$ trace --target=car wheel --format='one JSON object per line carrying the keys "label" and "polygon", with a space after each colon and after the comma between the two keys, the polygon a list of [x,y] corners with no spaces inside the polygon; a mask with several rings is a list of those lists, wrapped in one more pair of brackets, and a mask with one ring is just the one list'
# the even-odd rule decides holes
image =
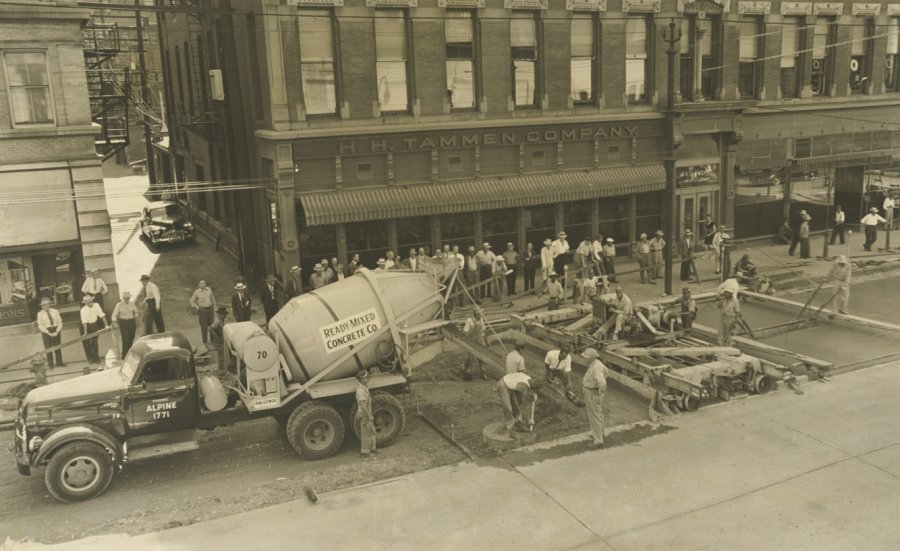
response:
{"label": "car wheel", "polygon": [[69,503],[87,500],[102,494],[110,484],[114,475],[114,462],[108,451],[101,445],[91,442],[75,442],[64,446],[52,455],[45,472],[45,485],[52,496],[62,502]]}

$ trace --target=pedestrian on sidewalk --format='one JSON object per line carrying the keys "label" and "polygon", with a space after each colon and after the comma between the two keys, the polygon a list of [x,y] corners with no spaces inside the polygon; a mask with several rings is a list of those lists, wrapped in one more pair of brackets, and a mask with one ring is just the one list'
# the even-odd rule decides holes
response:
{"label": "pedestrian on sidewalk", "polygon": [[234,288],[234,292],[232,296],[232,312],[235,319],[238,322],[250,321],[251,315],[251,298],[244,283],[238,282]]}
{"label": "pedestrian on sidewalk", "polygon": [[651,283],[655,283],[652,274],[650,265],[651,253],[651,246],[648,241],[648,237],[646,233],[640,233],[639,240],[634,247],[634,252],[639,264],[640,280],[642,284]]}
{"label": "pedestrian on sidewalk", "polygon": [[608,237],[603,247],[602,257],[605,273],[609,279],[610,282],[617,283],[616,272],[616,248],[614,239],[612,237]]}
{"label": "pedestrian on sidewalk", "polygon": [[735,293],[729,289],[725,289],[719,298],[718,305],[720,309],[720,325],[717,337],[719,346],[732,346],[732,339],[734,326],[741,317],[741,310],[740,305]]}
{"label": "pedestrian on sidewalk", "polygon": [[799,229],[800,251],[800,255],[801,259],[807,259],[811,257],[810,250],[810,244],[809,240],[810,234],[810,228],[809,223],[811,219],[810,215],[803,215],[801,218],[801,223]]}
{"label": "pedestrian on sidewalk", "polygon": [[227,308],[224,306],[219,306],[216,310],[216,319],[210,326],[208,330],[210,342],[217,355],[217,368],[220,372],[225,370],[224,333],[224,326],[227,315]]}
{"label": "pedestrian on sidewalk", "polygon": [[491,283],[491,294],[495,301],[500,301],[502,293],[506,292],[506,273],[508,270],[503,254],[495,256],[493,271],[493,277]]}
{"label": "pedestrian on sidewalk", "polygon": [[552,241],[548,238],[543,241],[543,246],[540,253],[542,281],[542,286],[539,293],[539,298],[542,298],[544,294],[548,289],[549,282],[551,273],[554,272],[553,265],[553,260]]}
{"label": "pedestrian on sidewalk", "polygon": [[681,261],[680,276],[680,281],[689,281],[691,276],[692,266],[693,243],[692,230],[689,228],[684,230],[684,234],[679,244],[679,252]]}
{"label": "pedestrian on sidewalk", "polygon": [[[280,290],[276,287],[276,280],[273,274],[268,274],[265,279],[265,283],[260,293],[261,301],[263,305],[267,324],[278,311],[282,303],[281,294]],[[335,273],[342,278],[343,274],[339,271],[335,269]]]}
{"label": "pedestrian on sidewalk", "polygon": [[303,293],[302,292],[301,268],[295,265],[290,270],[290,276],[285,288],[286,302]]}
{"label": "pedestrian on sidewalk", "polygon": [[894,218],[895,200],[893,196],[888,192],[885,196],[883,204],[884,218],[886,219],[885,226],[886,229],[893,229],[894,223]]}
{"label": "pedestrian on sidewalk", "polygon": [[[106,318],[100,306],[95,303],[92,295],[85,295],[82,300],[83,305],[80,312],[81,324],[81,335],[90,335],[108,326]],[[86,359],[90,364],[98,364],[102,362],[99,355],[99,336],[94,336],[82,341]]]}
{"label": "pedestrian on sidewalk", "polygon": [[[851,267],[847,260],[846,256],[840,254],[834,262],[828,275],[828,278],[833,286],[836,304],[836,311],[841,314],[847,314],[850,290]],[[834,317],[834,309],[830,317]]]}
{"label": "pedestrian on sidewalk", "polygon": [[584,273],[584,270],[591,265],[593,249],[591,237],[586,235],[575,250],[574,261],[577,269]]}
{"label": "pedestrian on sidewalk", "polygon": [[570,401],[579,405],[584,405],[577,398],[571,388],[571,366],[572,358],[568,347],[564,346],[560,348],[548,351],[544,359],[544,364],[547,384],[554,384],[558,381],[562,383],[565,391],[566,398]]}
{"label": "pedestrian on sidewalk", "polygon": [[101,277],[98,269],[94,268],[88,273],[82,286],[82,295],[90,294],[94,297],[94,301],[102,310],[104,306],[104,298],[108,292],[108,287],[106,283]]}
{"label": "pedestrian on sidewalk", "polygon": [[113,329],[119,330],[122,343],[121,346],[121,359],[124,359],[133,344],[136,333],[136,321],[138,314],[138,310],[136,305],[130,301],[131,297],[131,293],[125,290],[121,296],[121,301],[116,304],[111,317]]}
{"label": "pedestrian on sidewalk", "polygon": [[524,290],[525,294],[530,291],[534,292],[536,273],[540,260],[538,254],[534,252],[533,244],[529,242],[526,246],[526,250],[523,255]]}
{"label": "pedestrian on sidewalk", "polygon": [[359,253],[354,253],[348,263],[347,268],[347,275],[351,276],[355,274],[357,269],[361,266]]}
{"label": "pedestrian on sidewalk", "polygon": [[507,249],[502,255],[505,265],[507,274],[505,274],[506,282],[507,294],[511,296],[516,294],[516,283],[518,275],[518,268],[520,260],[519,253],[515,251],[514,243],[510,242],[506,245]]}
{"label": "pedestrian on sidewalk", "polygon": [[376,452],[376,437],[371,395],[368,388],[369,374],[365,369],[357,372],[356,377],[358,382],[356,390],[355,397],[357,407],[354,422],[358,424],[359,428],[360,442],[361,446],[360,453],[363,458],[371,458]]}
{"label": "pedestrian on sidewalk", "polygon": [[807,215],[806,209],[801,209],[791,224],[791,232],[792,236],[788,252],[790,256],[793,256],[796,249],[800,241],[800,226],[803,220],[803,217]]}
{"label": "pedestrian on sidewalk", "polygon": [[480,286],[480,298],[492,297],[492,291],[493,283],[489,281],[493,278],[494,270],[494,265],[496,261],[496,255],[490,250],[492,246],[489,242],[484,242],[481,250],[476,253],[475,257],[478,268]]}
{"label": "pedestrian on sidewalk", "polygon": [[[471,316],[466,321],[463,328],[463,332],[469,336],[474,342],[486,348],[487,344],[485,336],[486,324],[481,307],[475,305]],[[475,354],[470,352],[463,366],[463,378],[470,381],[473,377],[474,367],[477,365],[482,378],[487,379],[482,360]]]}
{"label": "pedestrian on sidewalk", "polygon": [[[37,315],[37,327],[41,335],[43,344],[45,349],[57,347],[61,344],[61,332],[63,327],[63,323],[59,311],[52,307],[52,300],[48,297],[41,298],[41,309]],[[46,362],[48,367],[64,367],[61,348],[57,348],[54,352],[48,352],[46,355]]]}
{"label": "pedestrian on sidewalk", "polygon": [[514,344],[514,349],[507,354],[505,361],[505,369],[507,374],[511,373],[520,372],[524,373],[527,372],[525,365],[525,360],[521,353],[525,348],[524,342],[519,341]]}
{"label": "pedestrian on sidewalk", "polygon": [[714,273],[719,274],[722,272],[724,263],[723,260],[723,244],[727,234],[725,225],[721,225],[716,232],[713,238],[711,250],[715,265]]}
{"label": "pedestrian on sidewalk", "polygon": [[549,274],[549,280],[547,292],[549,297],[548,310],[557,310],[564,299],[564,290],[561,283],[558,280],[558,274],[554,271]]}
{"label": "pedestrian on sidewalk", "polygon": [[842,205],[837,205],[833,220],[833,227],[830,239],[830,244],[834,245],[837,237],[839,237],[841,245],[845,244],[845,223],[846,217],[845,213],[842,209]]}
{"label": "pedestrian on sidewalk", "polygon": [[602,404],[607,385],[608,369],[599,359],[599,354],[595,348],[587,348],[581,353],[582,357],[591,360],[582,380],[583,390],[583,399],[592,437],[592,446],[598,448],[603,446],[605,441],[604,426],[604,417]]}
{"label": "pedestrian on sidewalk", "polygon": [[476,258],[476,253],[474,245],[470,245],[467,250],[467,254],[465,257],[465,267],[464,274],[465,284],[468,289],[467,292],[476,303],[480,303],[480,293],[477,287],[479,277],[478,262]]}
{"label": "pedestrian on sidewalk", "polygon": [[189,302],[193,312],[198,318],[201,334],[201,339],[204,345],[208,342],[208,327],[214,322],[214,311],[216,307],[216,302],[213,292],[207,285],[205,280],[199,280],[198,287],[193,293]]}
{"label": "pedestrian on sidewalk", "polygon": [[517,372],[504,375],[498,382],[496,390],[499,396],[504,415],[505,427],[510,431],[528,432],[533,425],[532,406],[537,399],[536,392],[542,386],[539,380],[533,379],[525,373]]}
{"label": "pedestrian on sidewalk", "polygon": [[313,268],[313,273],[310,277],[310,288],[314,291],[327,285],[329,281],[328,280],[325,274],[325,270],[321,263],[316,263]]}
{"label": "pedestrian on sidewalk", "polygon": [[886,223],[886,219],[880,216],[876,207],[871,207],[869,210],[869,214],[862,218],[861,222],[864,226],[865,235],[866,239],[864,244],[864,248],[867,252],[872,250],[872,245],[877,241],[877,227],[878,223]]}
{"label": "pedestrian on sidewalk", "polygon": [[717,258],[717,249],[715,245],[715,241],[718,231],[717,226],[710,214],[707,214],[703,223],[704,237],[705,258],[711,258],[709,257]]}
{"label": "pedestrian on sidewalk", "polygon": [[651,249],[650,272],[653,280],[663,277],[662,271],[664,264],[664,252],[666,244],[664,237],[664,232],[661,230],[656,230],[654,238],[650,240]]}
{"label": "pedestrian on sidewalk", "polygon": [[140,280],[143,285],[144,293],[143,305],[144,309],[143,319],[144,323],[144,335],[154,334],[153,328],[156,327],[156,332],[165,332],[165,327],[161,307],[161,297],[159,288],[156,284],[152,282],[149,275],[145,274],[141,276]]}

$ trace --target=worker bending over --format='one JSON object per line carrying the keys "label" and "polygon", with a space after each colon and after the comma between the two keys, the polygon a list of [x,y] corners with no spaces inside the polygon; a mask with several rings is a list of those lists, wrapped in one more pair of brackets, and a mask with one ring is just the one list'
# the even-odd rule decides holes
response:
{"label": "worker bending over", "polygon": [[572,358],[568,347],[562,347],[561,349],[548,351],[545,357],[544,362],[546,377],[546,382],[549,384],[555,383],[557,379],[562,382],[567,399],[579,405],[583,405],[577,398],[571,388],[571,366]]}
{"label": "worker bending over", "polygon": [[630,320],[634,312],[632,301],[624,292],[623,287],[616,287],[616,298],[610,308],[611,315],[594,334],[594,338],[601,340],[605,338],[610,328],[614,326],[613,340],[617,339],[626,321]]}
{"label": "worker bending over", "polygon": [[506,428],[511,431],[529,432],[534,424],[534,404],[537,398],[535,392],[541,388],[540,380],[534,380],[525,373],[517,372],[504,375],[498,383],[496,390],[499,395],[503,411]]}
{"label": "worker bending over", "polygon": [[505,370],[507,374],[520,372],[524,373],[526,372],[525,361],[521,353],[525,347],[525,343],[521,341],[516,342],[512,351],[507,354],[505,365]]}

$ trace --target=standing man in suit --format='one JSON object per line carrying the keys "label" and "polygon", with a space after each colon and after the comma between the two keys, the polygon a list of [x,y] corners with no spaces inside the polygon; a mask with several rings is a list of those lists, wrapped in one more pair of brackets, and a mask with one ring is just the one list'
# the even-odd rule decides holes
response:
{"label": "standing man in suit", "polygon": [[94,302],[103,309],[105,295],[108,293],[108,287],[104,280],[100,277],[99,270],[95,268],[90,270],[82,286],[82,294],[84,295],[91,294],[94,298]]}
{"label": "standing man in suit", "polygon": [[246,287],[242,282],[238,282],[234,288],[234,293],[232,297],[232,310],[234,318],[237,322],[250,321],[251,311],[251,299]]}
{"label": "standing man in suit", "polygon": [[301,267],[294,265],[290,271],[290,277],[286,285],[285,296],[286,294],[286,301],[302,294]]}
{"label": "standing man in suit", "polygon": [[150,280],[150,276],[143,274],[140,279],[144,287],[144,297],[143,302],[144,308],[144,335],[154,334],[153,327],[157,327],[155,332],[165,332],[165,327],[161,309],[161,297],[159,287]]}
{"label": "standing man in suit", "polygon": [[683,237],[679,243],[679,251],[681,262],[680,281],[689,281],[691,276],[692,255],[694,243],[692,235],[692,230],[689,228],[684,230],[684,234]]}
{"label": "standing man in suit", "polygon": [[790,256],[793,256],[796,249],[800,242],[800,227],[804,218],[807,214],[806,210],[804,209],[797,214],[795,221],[792,221],[791,225],[792,235],[791,241],[788,252]]}
{"label": "standing man in suit", "polygon": [[536,272],[539,265],[539,256],[535,252],[532,243],[527,243],[525,252],[523,255],[524,281],[524,289],[526,293],[530,291],[534,292],[534,288]]}
{"label": "standing man in suit", "polygon": [[[58,311],[52,307],[52,300],[48,297],[41,298],[41,309],[37,315],[37,326],[40,331],[45,350],[61,344],[61,332],[63,325],[61,317]],[[58,348],[55,352],[55,359],[56,363],[54,365],[54,353],[46,353],[47,366],[51,368],[55,366],[64,367],[62,356],[62,351]]]}
{"label": "standing man in suit", "polygon": [[273,274],[268,274],[265,280],[265,284],[261,292],[261,301],[263,305],[266,317],[267,324],[277,312],[280,306],[280,293],[275,284],[275,278]]}

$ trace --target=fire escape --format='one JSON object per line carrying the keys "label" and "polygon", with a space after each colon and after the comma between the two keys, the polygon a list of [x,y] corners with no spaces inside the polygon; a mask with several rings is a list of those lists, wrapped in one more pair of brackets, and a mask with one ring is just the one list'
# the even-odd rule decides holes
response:
{"label": "fire escape", "polygon": [[114,24],[102,24],[91,22],[83,28],[84,51],[88,89],[92,116],[92,121],[99,125],[100,129],[95,139],[96,151],[104,160],[116,154],[129,144],[129,104],[131,93],[131,82],[128,68],[115,68],[110,61],[122,52],[118,26]]}

